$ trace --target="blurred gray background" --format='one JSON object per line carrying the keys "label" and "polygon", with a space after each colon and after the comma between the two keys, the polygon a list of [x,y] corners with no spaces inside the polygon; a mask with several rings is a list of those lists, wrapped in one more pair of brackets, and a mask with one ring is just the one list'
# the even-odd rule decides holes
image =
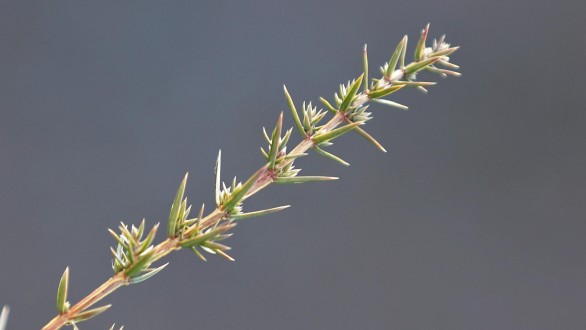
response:
{"label": "blurred gray background", "polygon": [[0,1],[0,301],[13,307],[8,329],[38,329],[53,316],[56,287],[65,266],[71,266],[70,297],[75,302],[111,275],[109,246],[115,244],[105,229],[116,227],[120,220],[136,224],[145,216],[150,225],[166,219],[173,195],[185,171],[191,172],[187,194],[196,207],[213,204],[213,168],[218,148],[223,150],[225,179],[247,176],[261,165],[262,126],[273,126],[279,112],[286,109],[281,86],[285,82],[297,102],[332,96],[338,84],[360,74],[362,45],[367,42],[373,76],[405,32],[411,36],[411,51],[421,28],[430,21],[432,38],[446,32],[449,41],[463,47],[452,58],[462,66],[463,78],[440,79],[427,96],[410,89],[393,98],[411,107],[407,112],[374,105],[375,118],[366,128],[390,150],[384,155],[358,136],[344,136],[332,149],[352,164],[348,169],[316,155],[300,160],[305,174],[341,176],[340,182],[272,187],[248,201],[246,210],[289,204],[294,206],[282,213],[242,223],[232,240],[234,263],[212,256],[206,264],[187,251],[172,255],[167,270],[147,282],[120,290],[105,301],[115,306],[102,316],[82,325],[82,329],[107,329],[113,322],[137,329],[586,329],[586,292],[585,113],[586,3],[582,1],[396,1]]}

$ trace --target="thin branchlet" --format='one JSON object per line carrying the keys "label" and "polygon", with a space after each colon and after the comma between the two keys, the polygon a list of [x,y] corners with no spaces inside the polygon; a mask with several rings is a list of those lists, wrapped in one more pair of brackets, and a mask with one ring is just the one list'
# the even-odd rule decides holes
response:
{"label": "thin branchlet", "polygon": [[[404,110],[406,106],[385,98],[400,90],[411,87],[427,92],[426,87],[434,86],[435,82],[417,81],[417,75],[424,71],[446,76],[458,76],[458,66],[450,62],[449,56],[458,49],[445,42],[445,36],[433,41],[431,46],[425,46],[430,29],[428,24],[423,30],[417,43],[412,62],[405,65],[407,46],[407,35],[399,42],[388,62],[380,67],[381,77],[369,79],[367,49],[365,44],[363,51],[363,72],[356,78],[341,85],[332,102],[320,97],[327,110],[318,109],[309,102],[296,107],[291,94],[284,88],[285,96],[296,130],[301,136],[301,140],[295,147],[288,149],[287,145],[294,129],[283,130],[283,113],[281,113],[271,134],[264,130],[267,148],[260,148],[266,163],[243,183],[235,178],[227,184],[221,178],[221,152],[216,162],[215,209],[205,216],[203,204],[196,218],[189,216],[191,208],[184,195],[188,175],[183,179],[173,201],[167,225],[167,239],[153,246],[159,224],[147,229],[144,219],[138,227],[120,224],[118,233],[109,229],[115,240],[116,247],[111,249],[113,256],[112,265],[115,275],[71,307],[67,299],[67,286],[70,272],[67,268],[59,284],[57,303],[58,315],[44,326],[42,330],[55,330],[67,325],[77,328],[78,323],[104,312],[111,306],[92,307],[111,293],[123,286],[144,281],[161,271],[167,264],[155,267],[151,266],[175,250],[186,249],[192,250],[200,259],[205,260],[203,252],[215,254],[230,260],[234,260],[227,252],[232,248],[220,242],[232,236],[230,232],[241,220],[277,212],[289,207],[289,205],[273,207],[263,210],[243,212],[243,201],[273,183],[284,184],[334,180],[338,178],[326,176],[299,176],[300,170],[294,166],[295,160],[307,155],[310,150],[345,165],[350,165],[341,158],[325,150],[337,138],[351,131],[355,131],[379,149],[386,152],[385,147],[361,127],[372,118],[372,113],[368,111],[370,104],[374,102]],[[332,115],[328,121],[324,122],[327,113]]]}

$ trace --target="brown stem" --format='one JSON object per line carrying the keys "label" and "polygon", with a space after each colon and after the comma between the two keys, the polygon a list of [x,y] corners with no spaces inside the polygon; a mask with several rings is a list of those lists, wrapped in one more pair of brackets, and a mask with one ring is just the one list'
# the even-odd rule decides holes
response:
{"label": "brown stem", "polygon": [[[43,327],[42,330],[57,330],[66,325],[78,314],[86,310],[122,286],[130,284],[127,277],[121,272],[112,277],[105,282],[91,293],[69,309],[66,313],[58,315]],[[255,171],[256,181],[243,200],[255,194],[269,185],[273,182],[273,177],[271,172],[266,165]],[[178,238],[169,238],[154,247],[155,252],[153,257],[152,262],[159,260],[173,251],[181,249]],[[213,225],[221,220],[225,219],[226,215],[220,207],[215,209],[205,217],[199,221],[199,225],[194,225],[186,230],[184,234],[186,235],[199,228],[205,228]],[[331,131],[346,120],[343,114],[338,113],[319,129],[319,134]],[[291,150],[290,155],[298,155],[303,153],[314,146],[313,141],[309,138],[304,138],[295,148]],[[357,99],[364,103],[369,100],[367,94],[363,93],[358,93]],[[400,79],[403,75],[402,70],[395,70],[393,79]],[[291,159],[279,164],[279,169],[283,168],[295,160]],[[392,81],[386,82],[390,85]]]}
{"label": "brown stem", "polygon": [[97,288],[91,293],[73,306],[65,313],[58,315],[43,327],[42,330],[57,330],[64,326],[78,314],[87,309],[122,286],[128,284],[127,279],[123,273],[118,273],[109,279]]}
{"label": "brown stem", "polygon": [[[128,280],[122,271],[109,279],[91,293],[69,309],[66,313],[58,315],[43,327],[42,330],[56,330],[66,325],[74,319],[75,315],[86,310],[122,286],[129,284]],[[154,247],[155,252],[152,262],[159,260],[174,251],[180,249],[177,239],[168,238]],[[261,171],[260,175],[247,195],[246,199],[263,189],[272,183],[272,179],[269,174],[269,170],[264,166],[256,172]],[[201,220],[200,227],[206,227],[222,220],[225,216],[224,212],[219,208],[217,208]],[[312,140],[305,139],[298,144],[289,154],[299,154],[304,152],[313,146]],[[322,132],[326,132],[338,126],[343,120],[341,116],[334,116],[327,124],[322,127]],[[186,235],[196,229],[194,225],[185,232]],[[293,161],[290,160],[279,165],[283,167]]]}

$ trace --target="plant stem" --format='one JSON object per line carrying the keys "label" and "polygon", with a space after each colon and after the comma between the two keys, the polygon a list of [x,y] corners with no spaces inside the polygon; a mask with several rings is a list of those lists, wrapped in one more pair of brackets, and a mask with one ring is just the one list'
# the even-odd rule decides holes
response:
{"label": "plant stem", "polygon": [[[42,330],[56,330],[68,324],[75,315],[89,308],[107,296],[121,287],[130,284],[123,272],[120,272],[109,279],[72,307],[65,313],[58,315],[43,327]],[[154,262],[159,260],[174,251],[182,249],[178,243],[180,238],[169,238],[154,247],[155,254],[152,260]],[[267,167],[263,166],[258,170],[262,172],[245,198],[252,196],[272,183],[272,178]],[[209,227],[227,217],[221,208],[217,208],[201,220],[201,227]],[[304,139],[292,150],[291,154],[299,154],[305,152],[313,145],[310,139]],[[342,116],[334,116],[319,132],[326,132],[336,127],[343,122]],[[195,229],[195,226],[187,230],[186,234]],[[286,161],[284,165],[292,161]]]}
{"label": "plant stem", "polygon": [[[65,312],[55,317],[41,329],[44,330],[57,330],[64,326],[71,324],[77,314],[85,311],[104,298],[121,287],[126,285],[131,284],[129,278],[123,272],[119,272],[105,282],[84,298],[70,308]],[[293,158],[280,162],[277,168],[270,170],[267,164],[257,170],[252,177],[256,178],[253,185],[244,197],[242,201],[260,191],[274,182],[274,173],[292,163],[295,159]],[[187,235],[193,231],[208,228],[229,217],[220,205],[195,225],[185,230],[184,234]],[[153,247],[154,253],[151,262],[157,261],[174,251],[181,249],[180,243],[181,237],[167,239]],[[343,112],[338,111],[328,122],[317,130],[314,135],[327,133],[342,124],[347,122],[347,119]],[[306,136],[296,147],[294,147],[289,154],[294,156],[302,154],[315,145],[310,136]],[[390,79],[384,82],[389,86],[396,80],[401,80],[405,76],[405,72],[402,68],[393,72]],[[356,95],[355,104],[359,105],[369,102],[368,90]]]}
{"label": "plant stem", "polygon": [[91,293],[69,309],[68,311],[62,314],[58,315],[43,327],[42,330],[56,330],[68,324],[75,315],[87,309],[122,286],[129,284],[124,274],[125,273],[118,273],[109,279],[97,288]]}

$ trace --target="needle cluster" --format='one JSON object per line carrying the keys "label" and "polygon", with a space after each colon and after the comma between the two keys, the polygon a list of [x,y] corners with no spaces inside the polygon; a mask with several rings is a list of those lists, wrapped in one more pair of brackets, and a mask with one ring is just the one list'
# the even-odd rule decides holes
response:
{"label": "needle cluster", "polygon": [[[222,180],[221,171],[222,155],[220,150],[216,161],[215,194],[215,207],[207,215],[203,204],[196,216],[190,216],[191,206],[184,195],[187,182],[187,173],[182,181],[174,198],[166,225],[166,238],[158,244],[153,243],[159,228],[159,223],[147,230],[144,219],[138,226],[121,223],[117,232],[109,230],[114,238],[115,247],[110,248],[113,255],[112,266],[114,275],[91,293],[72,306],[68,301],[69,267],[65,271],[58,286],[56,302],[57,316],[44,326],[43,330],[54,330],[69,325],[77,329],[79,323],[104,312],[110,305],[94,308],[95,304],[120,287],[144,281],[159,273],[167,264],[152,266],[173,251],[185,249],[191,250],[202,260],[206,260],[205,254],[219,255],[229,260],[235,260],[227,253],[231,248],[224,243],[241,220],[269,214],[286,209],[289,205],[247,212],[243,212],[244,201],[270,184],[296,184],[318,181],[330,181],[338,178],[326,176],[300,176],[300,170],[293,164],[300,158],[306,156],[312,151],[346,166],[348,162],[327,150],[336,138],[354,131],[385,153],[385,148],[373,137],[362,128],[372,117],[372,113],[368,111],[372,102],[404,110],[408,107],[388,99],[395,93],[403,89],[413,87],[425,92],[434,82],[416,80],[421,72],[434,73],[444,77],[449,75],[458,76],[458,66],[450,62],[450,55],[458,49],[447,44],[444,36],[432,42],[431,46],[426,46],[429,24],[422,31],[416,46],[412,62],[406,63],[408,36],[404,37],[397,45],[389,60],[380,67],[380,76],[369,80],[368,58],[366,45],[363,54],[363,72],[357,77],[340,86],[331,102],[322,97],[320,101],[326,109],[319,109],[310,102],[303,102],[298,108],[288,90],[284,87],[285,98],[293,121],[293,128],[285,129],[283,125],[283,112],[279,115],[274,129],[270,132],[263,128],[263,134],[267,145],[261,148],[264,165],[242,183],[235,178],[227,183]],[[295,129],[300,136],[300,142],[292,148],[287,148]],[[2,330],[8,313],[6,308],[0,317],[0,330]]]}

